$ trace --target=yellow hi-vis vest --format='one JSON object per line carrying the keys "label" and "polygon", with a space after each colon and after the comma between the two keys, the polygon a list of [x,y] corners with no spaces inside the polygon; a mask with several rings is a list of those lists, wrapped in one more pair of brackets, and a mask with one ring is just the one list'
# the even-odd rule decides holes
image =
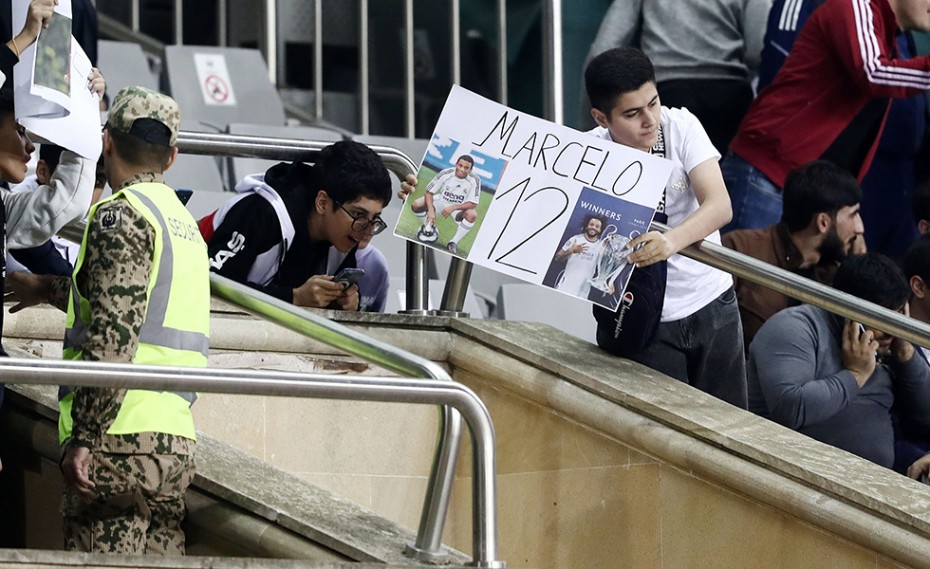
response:
{"label": "yellow hi-vis vest", "polygon": [[[207,366],[210,305],[209,265],[206,245],[193,218],[177,198],[173,190],[162,183],[140,183],[129,186],[91,208],[88,220],[88,228],[101,204],[121,197],[149,223],[155,234],[152,271],[146,292],[147,305],[133,362],[141,364],[203,367]],[[118,435],[148,432],[166,433],[196,440],[190,406],[197,397],[193,392],[163,392],[129,389],[108,434]],[[84,262],[87,236],[86,230],[72,277],[71,296],[68,307],[63,357],[72,360],[82,360],[82,347],[90,320],[90,305],[77,288],[77,276]],[[68,387],[59,390],[60,415],[59,432],[61,444],[71,435],[72,425],[71,411],[74,394]]]}

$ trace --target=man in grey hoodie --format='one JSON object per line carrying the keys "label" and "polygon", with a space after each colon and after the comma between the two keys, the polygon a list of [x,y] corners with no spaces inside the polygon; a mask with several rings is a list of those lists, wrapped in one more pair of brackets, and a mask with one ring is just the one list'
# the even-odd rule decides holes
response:
{"label": "man in grey hoodie", "polygon": [[[766,23],[772,0],[649,0],[615,0],[608,10],[589,52],[586,63],[597,55],[614,47],[637,46],[650,58],[655,68],[658,91],[663,104],[668,107],[685,107],[698,118],[720,154],[725,154],[728,146],[753,98],[751,81],[758,71]],[[590,123],[590,103],[582,96],[582,114]]]}

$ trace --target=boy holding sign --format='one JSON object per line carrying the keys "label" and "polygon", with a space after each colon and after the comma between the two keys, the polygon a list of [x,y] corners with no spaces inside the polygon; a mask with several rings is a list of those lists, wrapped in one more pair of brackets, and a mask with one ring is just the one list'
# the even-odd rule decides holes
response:
{"label": "boy holding sign", "polygon": [[698,120],[687,109],[671,109],[660,106],[652,62],[640,51],[633,48],[617,48],[602,53],[592,60],[585,72],[586,89],[592,105],[591,114],[599,126],[588,133],[645,152],[661,151],[675,166],[659,206],[668,216],[669,232],[649,231],[629,243],[635,249],[627,260],[641,267],[668,260],[668,269],[664,304],[657,336],[651,344],[630,354],[631,359],[686,383],[739,407],[747,407],[746,377],[741,327],[732,278],[729,274],[677,254],[682,249],[705,238],[720,244],[718,229],[731,219],[731,205],[718,163],[720,156]]}

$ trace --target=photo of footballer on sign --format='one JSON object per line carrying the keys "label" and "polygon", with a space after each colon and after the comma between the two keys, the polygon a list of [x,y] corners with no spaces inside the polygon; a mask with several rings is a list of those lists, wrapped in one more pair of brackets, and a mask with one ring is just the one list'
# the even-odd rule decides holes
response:
{"label": "photo of footballer on sign", "polygon": [[454,85],[439,118],[419,171],[417,190],[406,199],[394,234],[467,261],[613,309],[617,307],[633,268],[626,260],[629,241],[648,229],[672,169],[669,161],[511,109]]}

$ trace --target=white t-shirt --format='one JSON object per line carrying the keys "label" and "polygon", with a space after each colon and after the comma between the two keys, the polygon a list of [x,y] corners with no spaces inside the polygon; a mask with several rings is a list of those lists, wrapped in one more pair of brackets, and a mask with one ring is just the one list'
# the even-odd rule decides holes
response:
{"label": "white t-shirt", "polygon": [[455,205],[466,202],[479,203],[481,183],[477,175],[470,173],[463,179],[455,177],[455,168],[449,168],[438,173],[427,186],[426,191],[435,195],[440,199]]}
{"label": "white t-shirt", "polygon": [[[666,188],[666,209],[669,227],[677,227],[700,207],[687,175],[692,169],[709,159],[719,160],[720,156],[697,118],[686,109],[668,108],[662,106],[660,120],[664,133],[667,159],[673,162],[674,168]],[[682,319],[702,309],[733,285],[732,275],[681,255],[677,254],[668,259],[668,275],[661,321],[666,322]],[[608,130],[602,127],[598,127],[588,132],[605,140],[611,140]],[[720,244],[720,232],[716,230],[704,238],[711,242]]]}
{"label": "white t-shirt", "polygon": [[584,234],[578,234],[568,239],[562,247],[562,251],[567,251],[578,244],[585,245],[586,249],[582,252],[572,254],[568,257],[562,276],[556,285],[557,289],[586,299],[591,285],[590,279],[594,275],[597,260],[602,247],[601,239],[595,242],[589,241]]}

